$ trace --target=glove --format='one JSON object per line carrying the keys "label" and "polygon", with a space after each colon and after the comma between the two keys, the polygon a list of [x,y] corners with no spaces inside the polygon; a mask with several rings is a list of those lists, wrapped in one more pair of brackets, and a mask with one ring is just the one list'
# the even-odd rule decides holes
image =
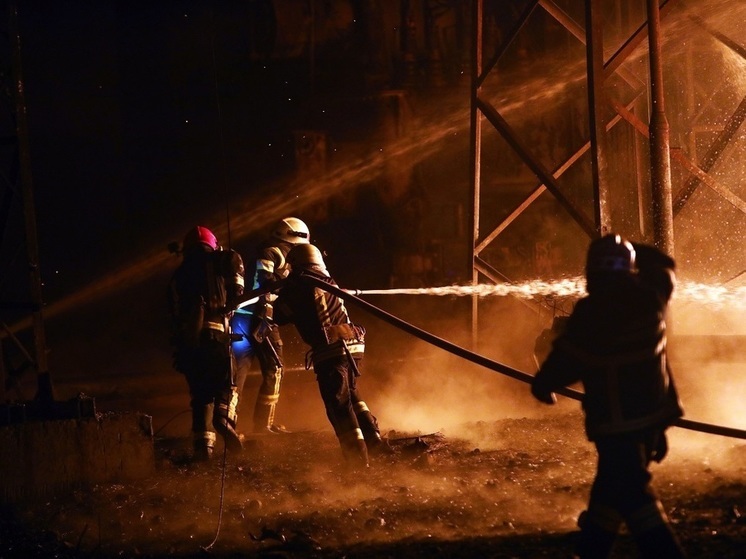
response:
{"label": "glove", "polygon": [[668,450],[667,438],[665,432],[661,431],[656,433],[652,441],[650,455],[650,459],[658,463],[660,463],[666,457]]}
{"label": "glove", "polygon": [[552,392],[539,391],[534,387],[532,385],[531,391],[532,395],[538,400],[546,404],[552,405],[557,403],[556,395]]}
{"label": "glove", "polygon": [[636,253],[636,264],[640,270],[659,269],[667,268],[673,270],[675,269],[675,262],[672,258],[655,247],[649,245],[637,243],[632,243]]}

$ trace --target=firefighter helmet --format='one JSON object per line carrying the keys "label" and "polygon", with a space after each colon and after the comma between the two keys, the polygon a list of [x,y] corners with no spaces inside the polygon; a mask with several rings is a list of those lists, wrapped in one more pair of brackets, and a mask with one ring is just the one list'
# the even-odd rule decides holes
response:
{"label": "firefighter helmet", "polygon": [[608,234],[594,241],[589,245],[586,267],[586,275],[603,274],[630,274],[636,271],[636,254],[632,243],[616,234]]}
{"label": "firefighter helmet", "polygon": [[272,235],[277,238],[292,244],[308,244],[310,241],[310,231],[306,224],[300,219],[293,217],[286,217],[277,223],[272,230]]}
{"label": "firefighter helmet", "polygon": [[321,251],[315,245],[309,244],[299,244],[291,249],[287,256],[287,261],[293,270],[314,269],[328,275],[325,263]]}
{"label": "firefighter helmet", "polygon": [[184,237],[183,246],[184,250],[203,244],[209,246],[212,250],[216,250],[218,246],[217,238],[208,228],[201,226],[195,226],[194,228],[190,229]]}

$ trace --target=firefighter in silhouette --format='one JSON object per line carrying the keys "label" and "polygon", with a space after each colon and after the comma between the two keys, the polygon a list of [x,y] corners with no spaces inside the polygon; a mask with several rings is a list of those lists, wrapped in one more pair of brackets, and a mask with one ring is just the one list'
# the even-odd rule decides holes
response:
{"label": "firefighter in silhouette", "polygon": [[328,273],[321,253],[316,246],[309,244],[295,246],[288,255],[291,273],[280,291],[275,307],[275,318],[279,324],[293,323],[304,342],[310,346],[307,367],[312,363],[328,418],[340,443],[345,460],[353,467],[367,467],[369,452],[376,453],[383,452],[389,447],[382,441],[377,421],[361,397],[357,385],[365,344],[365,328],[352,323],[342,300],[336,296],[303,280],[303,274],[310,275],[336,287],[335,282]]}
{"label": "firefighter in silhouette", "polygon": [[538,400],[550,404],[555,402],[554,390],[581,381],[585,392],[583,403],[587,438],[596,445],[598,458],[596,475],[591,489],[588,509],[580,517],[581,532],[577,551],[580,558],[608,557],[621,524],[625,523],[643,557],[676,558],[685,556],[671,529],[661,504],[651,486],[650,461],[661,462],[667,453],[666,430],[683,414],[667,361],[665,315],[674,287],[674,260],[651,246],[630,243],[617,235],[610,234],[593,241],[588,248],[586,271],[587,296],[579,300],[532,382],[531,391]]}
{"label": "firefighter in silhouette", "polygon": [[[277,296],[271,292],[261,296],[255,301],[238,309],[231,319],[231,329],[241,339],[233,342],[233,352],[235,360],[238,389],[241,394],[245,380],[253,363],[254,356],[258,359],[262,377],[253,413],[253,430],[257,433],[280,434],[286,432],[284,426],[275,423],[275,410],[279,399],[283,373],[283,344],[279,330],[273,318],[273,301]],[[268,239],[259,246],[254,273],[253,289],[258,289],[286,277],[289,272],[286,257],[293,246],[310,243],[309,227],[301,220],[294,217],[286,217],[275,224]]]}
{"label": "firefighter in silhouette", "polygon": [[208,460],[213,452],[217,432],[221,435],[228,450],[238,453],[243,447],[235,428],[237,419],[236,408],[238,396],[232,373],[230,347],[229,316],[244,288],[244,267],[240,255],[234,251],[221,249],[214,234],[206,227],[196,226],[187,233],[183,242],[183,259],[169,282],[169,301],[172,320],[172,344],[174,348],[174,368],[185,375],[190,390],[195,460]]}

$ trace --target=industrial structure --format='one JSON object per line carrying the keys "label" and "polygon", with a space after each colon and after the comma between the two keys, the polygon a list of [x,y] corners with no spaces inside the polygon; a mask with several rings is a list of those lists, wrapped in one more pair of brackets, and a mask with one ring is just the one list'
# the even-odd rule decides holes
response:
{"label": "industrial structure", "polygon": [[[744,253],[741,245],[746,213],[743,191],[743,141],[737,136],[746,114],[743,80],[727,61],[735,59],[741,75],[746,56],[742,26],[722,29],[728,18],[724,2],[719,12],[706,2],[649,1],[629,2],[565,2],[541,0],[524,3],[509,32],[497,39],[489,34],[488,2],[474,2],[472,100],[473,282],[478,283],[483,276],[495,282],[513,279],[500,267],[500,237],[508,237],[503,246],[515,243],[508,230],[517,223],[531,219],[530,209],[550,197],[536,212],[545,218],[535,218],[534,253],[537,277],[545,275],[560,263],[552,254],[557,235],[584,235],[590,238],[612,231],[654,244],[679,258],[686,275],[723,283],[744,273]],[[703,237],[721,246],[735,258],[701,262]],[[513,189],[517,201],[498,210],[487,202],[498,189]],[[519,186],[507,184],[505,167],[534,176]],[[542,219],[552,223],[553,227],[541,227]],[[503,163],[494,164],[496,153]]]}
{"label": "industrial structure", "polygon": [[[300,72],[307,97],[297,110],[288,113],[298,178],[324,180],[335,164],[333,145],[367,153],[372,145],[387,146],[383,156],[369,156],[375,171],[366,181],[304,209],[310,221],[335,227],[341,219],[369,220],[373,230],[366,242],[384,238],[380,245],[362,247],[366,258],[380,252],[375,268],[389,287],[441,285],[463,281],[495,283],[578,274],[588,240],[611,230],[656,245],[676,256],[684,276],[717,283],[742,281],[746,265],[742,242],[746,233],[743,122],[746,117],[746,40],[742,21],[729,17],[728,1],[693,0],[485,0],[315,1],[250,3],[246,10],[252,69],[273,62],[280,82],[283,72]],[[13,2],[7,2],[3,84],[0,222],[3,377],[8,395],[20,375],[33,370],[39,383],[34,405],[22,407],[44,415],[45,404],[57,409],[47,357],[42,288],[22,67],[22,48]],[[320,118],[320,99],[334,99],[336,120]],[[88,399],[73,402],[73,417],[95,413]],[[224,97],[225,111],[247,101]],[[478,298],[472,301],[473,328],[478,328]],[[385,208],[385,217],[374,223],[372,207]],[[8,421],[22,408],[9,406],[5,415]],[[465,188],[441,188],[433,178]]]}

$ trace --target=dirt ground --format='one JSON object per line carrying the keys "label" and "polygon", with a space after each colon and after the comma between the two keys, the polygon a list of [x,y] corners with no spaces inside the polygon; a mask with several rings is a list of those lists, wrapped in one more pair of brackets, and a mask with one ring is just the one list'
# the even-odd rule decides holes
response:
{"label": "dirt ground", "polygon": [[[593,473],[594,452],[582,435],[580,413],[564,411],[545,418],[523,418],[465,424],[458,434],[387,432],[393,453],[376,457],[367,471],[350,471],[342,464],[338,445],[329,427],[287,434],[248,437],[243,455],[222,455],[209,464],[190,464],[188,438],[155,435],[156,472],[152,477],[126,485],[116,484],[88,487],[51,498],[3,507],[1,558],[63,557],[213,557],[322,558],[571,557],[578,514],[583,510]],[[663,464],[654,466],[654,482],[677,533],[692,558],[733,558],[746,556],[746,444],[733,440],[714,441],[675,429],[670,434],[672,453]],[[634,546],[626,535],[620,536],[613,557],[636,557]]]}
{"label": "dirt ground", "polygon": [[[373,320],[365,319],[371,341],[359,385],[394,453],[374,457],[368,471],[348,471],[322,406],[313,374],[298,367],[287,370],[277,416],[293,433],[284,435],[247,436],[245,452],[237,456],[219,454],[210,464],[191,464],[187,383],[171,369],[168,348],[151,352],[115,351],[116,337],[95,345],[70,327],[64,346],[70,367],[57,366],[56,387],[61,400],[81,392],[95,397],[99,413],[138,411],[152,415],[156,464],[153,476],[132,482],[85,486],[49,497],[0,506],[0,559],[152,557],[289,558],[571,558],[579,514],[584,510],[595,467],[595,451],[584,437],[579,403],[562,398],[554,408],[532,401],[527,386],[427,347],[393,335]],[[670,453],[665,461],[652,467],[654,485],[690,558],[746,558],[746,441],[673,428],[669,432]],[[674,369],[688,418],[739,427],[744,396],[742,344],[709,353],[689,343],[675,351]],[[534,339],[537,331],[496,320],[504,352],[493,343],[485,348],[499,360],[530,372],[521,339]],[[630,538],[622,534],[613,552],[616,559],[637,556]],[[427,328],[457,342],[457,330],[450,322],[432,322]],[[243,393],[250,410],[259,382],[259,375],[251,377]],[[288,335],[289,364],[301,363],[304,349],[295,352]],[[421,315],[423,304],[396,310],[400,316]],[[247,432],[246,419],[239,419],[239,431]],[[91,347],[109,351],[91,355]]]}

